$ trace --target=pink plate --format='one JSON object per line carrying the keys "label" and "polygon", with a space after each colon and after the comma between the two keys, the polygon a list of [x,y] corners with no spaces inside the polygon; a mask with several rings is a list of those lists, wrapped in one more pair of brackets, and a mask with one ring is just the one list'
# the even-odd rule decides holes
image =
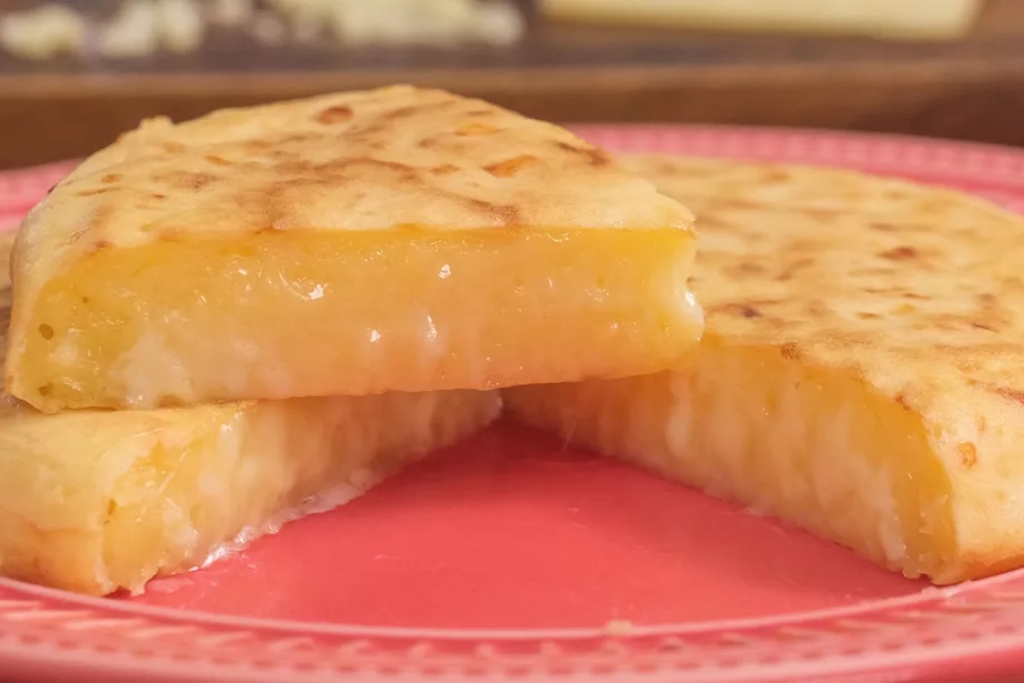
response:
{"label": "pink plate", "polygon": [[[549,681],[943,681],[995,679],[1024,668],[1024,571],[942,591],[884,572],[837,546],[610,461],[565,448],[555,439],[501,424],[465,444],[446,450],[341,509],[303,520],[206,570],[153,582],[142,598],[97,600],[0,579],[0,680],[201,681],[325,681],[345,677],[384,681],[458,680],[497,677]],[[1024,152],[956,143],[832,133],[681,127],[589,127],[582,134],[611,148],[842,165],[962,188],[1024,212]],[[14,223],[68,168],[64,164],[0,174],[0,225]]]}

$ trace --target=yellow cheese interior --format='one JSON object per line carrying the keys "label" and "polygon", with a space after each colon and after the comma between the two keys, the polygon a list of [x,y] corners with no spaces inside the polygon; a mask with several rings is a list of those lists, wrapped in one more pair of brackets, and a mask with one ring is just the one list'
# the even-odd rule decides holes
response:
{"label": "yellow cheese interior", "polygon": [[403,464],[470,434],[495,418],[500,404],[495,393],[459,391],[240,403],[148,411],[78,411],[46,416],[26,407],[7,404],[0,412],[0,574],[83,593],[105,594],[120,588],[140,591],[150,577],[191,569],[307,513],[325,510],[352,499]]}
{"label": "yellow cheese interior", "polygon": [[506,403],[517,416],[530,424],[562,433],[577,442],[766,513],[794,522],[825,538],[837,541],[884,565],[912,577],[926,574],[941,582],[943,569],[956,551],[950,482],[938,459],[932,457],[922,421],[898,403],[874,393],[855,377],[785,358],[777,347],[733,346],[709,335],[681,370],[619,380],[517,388],[506,391]]}
{"label": "yellow cheese interior", "polygon": [[679,230],[532,230],[426,231],[410,227],[392,230],[321,233],[268,231],[228,241],[172,241],[131,248],[100,248],[45,285],[28,317],[28,339],[9,367],[12,393],[49,413],[65,407],[149,407],[243,398],[274,398],[462,388],[482,389],[525,383],[637,374],[670,366],[701,334],[701,314],[686,286],[695,246],[692,234]]}

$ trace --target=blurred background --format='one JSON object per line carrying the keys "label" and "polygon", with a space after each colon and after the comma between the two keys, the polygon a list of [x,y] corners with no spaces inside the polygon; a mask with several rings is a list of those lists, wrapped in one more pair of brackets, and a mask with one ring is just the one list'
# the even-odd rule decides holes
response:
{"label": "blurred background", "polygon": [[564,123],[619,122],[754,124],[908,133],[1024,146],[1024,0],[8,0],[0,0],[0,169],[86,155],[147,116],[163,113],[180,120],[222,107],[400,82],[434,86],[488,99],[532,116]]}

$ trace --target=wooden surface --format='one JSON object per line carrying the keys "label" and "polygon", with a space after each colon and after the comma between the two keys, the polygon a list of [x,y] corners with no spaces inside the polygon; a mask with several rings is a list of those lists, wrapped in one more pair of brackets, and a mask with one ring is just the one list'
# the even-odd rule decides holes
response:
{"label": "wooden surface", "polygon": [[180,120],[215,108],[395,82],[431,85],[485,98],[533,116],[561,122],[691,122],[823,127],[904,133],[1024,145],[1024,0],[992,0],[971,37],[955,44],[892,44],[867,40],[776,36],[737,36],[535,25],[525,43],[513,49],[316,51],[292,50],[270,53],[236,39],[217,41],[206,52],[183,60],[166,57],[113,67],[62,62],[42,68],[0,58],[0,167],[15,167],[90,153],[145,117],[163,113]]}

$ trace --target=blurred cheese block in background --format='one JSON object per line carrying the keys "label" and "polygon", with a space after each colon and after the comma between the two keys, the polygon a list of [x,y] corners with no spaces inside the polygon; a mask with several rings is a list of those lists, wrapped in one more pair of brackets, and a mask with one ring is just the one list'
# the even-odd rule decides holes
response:
{"label": "blurred cheese block in background", "polygon": [[147,57],[165,51],[181,54],[195,53],[210,39],[212,31],[244,33],[266,48],[294,44],[323,46],[338,45],[424,45],[447,46],[471,43],[500,46],[516,42],[525,31],[525,21],[513,3],[506,0],[269,0],[259,4],[251,0],[121,0],[112,14],[98,14],[93,3],[66,4],[48,3],[19,11],[6,11],[0,1],[0,48],[24,60],[45,60],[64,54],[117,60]]}
{"label": "blurred cheese block in background", "polygon": [[555,19],[642,24],[688,28],[757,31],[791,31],[812,33],[866,35],[871,37],[931,40],[960,38],[969,31],[982,6],[982,0],[639,0],[539,0],[541,10],[547,17]]}
{"label": "blurred cheese block in background", "polygon": [[62,54],[73,54],[79,52],[84,44],[87,31],[86,19],[79,13],[64,5],[48,4],[35,9],[21,12],[11,12],[5,15],[0,15],[0,48],[25,60],[44,60]]}

